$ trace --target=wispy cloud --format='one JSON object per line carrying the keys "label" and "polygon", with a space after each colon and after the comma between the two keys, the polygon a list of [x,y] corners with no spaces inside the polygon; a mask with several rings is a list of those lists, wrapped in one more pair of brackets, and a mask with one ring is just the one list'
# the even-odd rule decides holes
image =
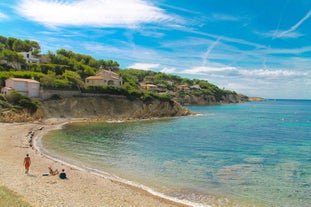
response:
{"label": "wispy cloud", "polygon": [[209,19],[216,21],[238,21],[241,19],[238,17],[226,14],[214,13]]}
{"label": "wispy cloud", "polygon": [[304,46],[306,47],[296,48],[292,48],[286,49],[288,48],[283,49],[279,48],[275,48],[271,49],[272,48],[265,50],[266,55],[267,54],[283,54],[283,55],[285,54],[294,55],[306,53],[310,53],[311,51],[311,46]]}
{"label": "wispy cloud", "polygon": [[293,32],[302,24],[308,19],[311,17],[311,10],[309,10],[309,12],[300,20],[294,25],[289,29],[285,31],[278,33],[276,37],[287,37],[288,35],[289,34]]}
{"label": "wispy cloud", "polygon": [[241,70],[239,71],[241,75],[251,77],[255,77],[253,76],[260,78],[267,78],[271,79],[271,78],[290,77],[305,76],[306,74],[307,73],[303,72],[288,70],[283,70],[279,69],[275,70],[263,69],[258,69],[256,70]]}
{"label": "wispy cloud", "polygon": [[177,71],[176,68],[170,68],[166,67],[162,69],[161,72],[163,73],[167,73],[167,74],[171,73],[175,73]]}
{"label": "wispy cloud", "polygon": [[298,32],[293,31],[289,32],[290,31],[286,32],[277,30],[271,30],[273,31],[265,32],[254,32],[255,34],[266,37],[272,37],[273,39],[278,38],[298,38],[304,35]]}
{"label": "wispy cloud", "polygon": [[[221,40],[224,42],[232,43],[237,44],[254,47],[257,48],[265,48],[268,46],[261,44],[259,44],[255,42],[251,42],[246,40],[232,37],[225,36],[221,36]],[[220,35],[218,35],[210,33],[199,31],[195,29],[191,28],[184,27],[180,29],[186,32],[198,35],[212,38],[216,39],[220,37]]]}
{"label": "wispy cloud", "polygon": [[166,35],[164,33],[150,30],[143,30],[143,29],[139,31],[141,35],[148,37],[159,38],[161,38]]}
{"label": "wispy cloud", "polygon": [[165,13],[165,11],[143,0],[121,0],[117,1],[105,0],[81,0],[77,1],[33,0],[22,0],[16,7],[17,12],[28,19],[50,27],[67,26],[77,26],[100,27],[134,27],[141,24],[148,23],[159,23],[172,21],[172,17]]}
{"label": "wispy cloud", "polygon": [[0,11],[0,21],[1,19],[5,19],[9,18],[7,15]]}
{"label": "wispy cloud", "polygon": [[238,76],[239,74],[239,70],[238,72],[237,68],[228,66],[214,66],[216,67],[208,66],[197,66],[199,67],[194,67],[189,69],[183,70],[181,73],[183,74],[200,75],[219,76],[223,76],[221,77],[228,76]]}
{"label": "wispy cloud", "polygon": [[216,67],[211,67],[202,66],[198,67],[193,67],[193,68],[182,71],[182,73],[187,74],[191,74],[202,75],[202,74],[215,76],[228,77],[248,77],[254,79],[266,78],[269,79],[289,77],[299,77],[297,76],[303,77],[307,75],[310,75],[310,73],[306,71],[297,71],[281,69],[276,69],[272,70],[266,69],[256,69],[252,70],[244,69],[239,69],[235,67],[228,66]]}
{"label": "wispy cloud", "polygon": [[221,38],[220,36],[216,41],[215,41],[208,47],[206,51],[202,56],[203,61],[203,65],[206,65],[207,61],[208,58],[210,54],[214,48],[219,42]]}
{"label": "wispy cloud", "polygon": [[128,68],[131,68],[145,70],[149,70],[157,68],[161,65],[160,64],[146,63],[136,63],[134,64],[129,66]]}
{"label": "wispy cloud", "polygon": [[309,10],[307,14],[301,19],[297,22],[290,28],[287,30],[274,30],[264,33],[258,32],[254,32],[256,33],[263,36],[272,37],[273,39],[278,38],[297,38],[302,36],[304,35],[296,31],[301,25],[311,17],[311,10]]}

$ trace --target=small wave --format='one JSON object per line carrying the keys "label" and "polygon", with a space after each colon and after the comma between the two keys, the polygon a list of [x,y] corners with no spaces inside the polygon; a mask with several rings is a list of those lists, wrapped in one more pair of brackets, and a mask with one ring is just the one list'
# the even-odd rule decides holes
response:
{"label": "small wave", "polygon": [[123,123],[127,121],[122,120],[109,120],[105,122],[110,123]]}
{"label": "small wave", "polygon": [[[155,190],[147,186],[128,180],[121,178],[117,176],[94,168],[86,167],[81,167],[65,161],[60,158],[57,157],[50,154],[49,151],[44,148],[42,144],[42,140],[43,136],[47,134],[49,132],[47,130],[46,132],[42,134],[35,138],[34,143],[34,148],[39,152],[49,159],[50,159],[67,166],[71,168],[76,169],[80,171],[85,172],[104,178],[117,182],[137,188],[145,191],[151,194],[160,198],[175,202],[176,203],[184,204],[189,206],[198,207],[213,207],[211,206],[193,202],[188,200],[180,199],[170,196],[166,195]],[[52,130],[60,129],[67,123],[60,125]]]}

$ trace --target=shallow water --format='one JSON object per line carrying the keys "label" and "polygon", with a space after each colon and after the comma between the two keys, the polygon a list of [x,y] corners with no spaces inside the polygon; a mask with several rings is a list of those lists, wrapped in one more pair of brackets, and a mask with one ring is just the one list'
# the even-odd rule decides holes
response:
{"label": "shallow water", "polygon": [[213,206],[298,206],[311,206],[311,101],[278,100],[263,102],[210,106],[197,106],[189,107],[190,110],[203,113],[201,115],[157,120],[117,123],[76,123],[65,126],[63,130],[53,131],[44,137],[43,144],[51,153],[79,166],[106,172],[150,187],[164,194],[205,204],[213,204]]}

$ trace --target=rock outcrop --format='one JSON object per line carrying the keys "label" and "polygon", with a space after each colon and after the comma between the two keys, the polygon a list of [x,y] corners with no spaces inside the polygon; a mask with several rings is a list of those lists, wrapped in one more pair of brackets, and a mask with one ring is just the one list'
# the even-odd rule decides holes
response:
{"label": "rock outcrop", "polygon": [[90,118],[113,119],[143,119],[159,117],[164,117],[183,116],[191,114],[191,113],[188,109],[184,108],[178,103],[174,101],[170,100],[166,100],[150,99],[145,101],[138,99],[130,100],[125,97],[121,96],[114,97],[106,96],[99,96],[97,97],[74,97],[64,98],[60,100],[48,100],[41,102],[41,107],[40,107],[44,114],[44,117],[49,118],[55,117],[74,118]]}
{"label": "rock outcrop", "polygon": [[160,100],[156,99],[140,100],[141,99],[130,100],[123,96],[108,96],[110,95],[102,96],[74,96],[58,99],[60,100],[45,100],[40,102],[40,106],[36,112],[32,114],[26,111],[17,112],[13,110],[2,110],[0,113],[0,122],[26,122],[38,120],[42,118],[84,118],[107,119],[145,119],[163,117],[185,116],[193,113],[181,105],[211,105],[218,104],[237,103],[251,101],[263,101],[263,98],[249,97],[231,94],[223,98],[221,102],[217,101],[215,97],[206,95],[200,96],[188,96],[174,100]]}
{"label": "rock outcrop", "polygon": [[215,96],[209,95],[198,95],[200,96],[192,95],[188,95],[182,98],[177,98],[176,101],[177,101],[183,105],[211,105],[220,104],[239,103],[246,102],[250,101],[248,97],[243,95],[237,94],[228,94],[228,95],[221,97],[221,101],[218,101]]}
{"label": "rock outcrop", "polygon": [[10,123],[17,122],[31,122],[43,118],[43,114],[41,110],[39,108],[35,113],[31,113],[27,110],[17,111],[9,109],[7,110],[1,110],[0,113],[0,122]]}

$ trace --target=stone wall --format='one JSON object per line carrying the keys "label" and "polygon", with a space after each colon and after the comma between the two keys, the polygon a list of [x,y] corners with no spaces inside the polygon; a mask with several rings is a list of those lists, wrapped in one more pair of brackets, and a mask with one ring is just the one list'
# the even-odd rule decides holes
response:
{"label": "stone wall", "polygon": [[76,96],[81,94],[81,92],[77,90],[55,90],[45,89],[41,88],[40,91],[40,99],[42,100],[46,100],[50,98],[54,95],[56,94],[61,96],[62,97],[66,98]]}

